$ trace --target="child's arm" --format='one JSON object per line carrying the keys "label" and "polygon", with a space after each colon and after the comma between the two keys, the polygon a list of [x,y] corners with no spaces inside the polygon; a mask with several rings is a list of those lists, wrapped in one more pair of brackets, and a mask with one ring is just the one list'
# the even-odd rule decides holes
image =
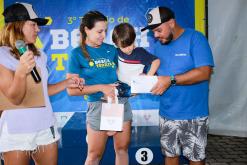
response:
{"label": "child's arm", "polygon": [[150,69],[147,74],[147,75],[152,76],[155,74],[158,69],[160,65],[160,60],[159,59],[155,59],[152,63]]}

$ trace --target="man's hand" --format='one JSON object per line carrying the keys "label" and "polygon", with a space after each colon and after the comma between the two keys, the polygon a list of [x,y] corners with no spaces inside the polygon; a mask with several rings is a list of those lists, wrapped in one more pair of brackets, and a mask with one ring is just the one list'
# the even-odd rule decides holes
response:
{"label": "man's hand", "polygon": [[153,93],[151,94],[157,95],[161,95],[170,87],[171,83],[170,77],[168,76],[158,76],[158,80],[157,84],[153,87],[151,91]]}

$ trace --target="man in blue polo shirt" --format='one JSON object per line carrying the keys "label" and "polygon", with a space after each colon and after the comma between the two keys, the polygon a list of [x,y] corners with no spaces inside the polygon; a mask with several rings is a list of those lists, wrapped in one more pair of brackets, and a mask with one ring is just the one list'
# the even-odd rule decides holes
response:
{"label": "man in blue polo shirt", "polygon": [[160,59],[161,64],[158,70],[158,82],[151,92],[154,94],[161,95],[159,115],[160,115],[160,123],[161,143],[162,151],[165,156],[165,164],[170,165],[179,164],[179,156],[181,153],[189,159],[191,164],[201,165],[205,164],[205,150],[207,142],[208,122],[208,102],[209,80],[214,64],[211,50],[207,40],[201,33],[194,30],[180,27],[176,22],[174,12],[170,9],[166,7],[158,7],[151,10],[147,16],[148,26],[141,30],[143,31],[149,29],[153,31],[155,37],[160,41],[155,44],[154,54]]}

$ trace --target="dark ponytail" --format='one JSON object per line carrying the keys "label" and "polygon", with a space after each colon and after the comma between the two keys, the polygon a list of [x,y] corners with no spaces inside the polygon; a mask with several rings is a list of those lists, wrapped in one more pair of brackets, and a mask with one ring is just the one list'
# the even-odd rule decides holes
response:
{"label": "dark ponytail", "polygon": [[81,22],[80,26],[81,40],[81,45],[82,51],[86,59],[87,58],[89,61],[90,57],[90,56],[87,50],[86,49],[86,42],[85,44],[87,36],[85,31],[85,27],[89,28],[87,29],[92,29],[95,25],[96,22],[101,21],[107,21],[106,15],[105,17],[102,13],[101,13],[98,11],[90,11],[84,15]]}

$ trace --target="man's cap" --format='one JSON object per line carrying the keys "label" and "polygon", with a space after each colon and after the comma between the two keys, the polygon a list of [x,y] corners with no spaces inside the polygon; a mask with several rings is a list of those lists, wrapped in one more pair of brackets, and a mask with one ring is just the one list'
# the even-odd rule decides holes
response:
{"label": "man's cap", "polygon": [[163,23],[175,18],[174,12],[170,9],[166,7],[157,7],[152,9],[147,13],[146,18],[148,22],[148,26],[144,27],[146,28],[141,29],[141,31],[144,31],[148,29],[153,29],[157,27]]}
{"label": "man's cap", "polygon": [[5,23],[15,22],[20,21],[25,21],[30,20],[36,22],[39,26],[46,25],[48,21],[48,19],[43,18],[39,18],[33,9],[32,5],[27,3],[15,3],[5,8],[4,13],[3,11],[3,15],[5,18]]}

